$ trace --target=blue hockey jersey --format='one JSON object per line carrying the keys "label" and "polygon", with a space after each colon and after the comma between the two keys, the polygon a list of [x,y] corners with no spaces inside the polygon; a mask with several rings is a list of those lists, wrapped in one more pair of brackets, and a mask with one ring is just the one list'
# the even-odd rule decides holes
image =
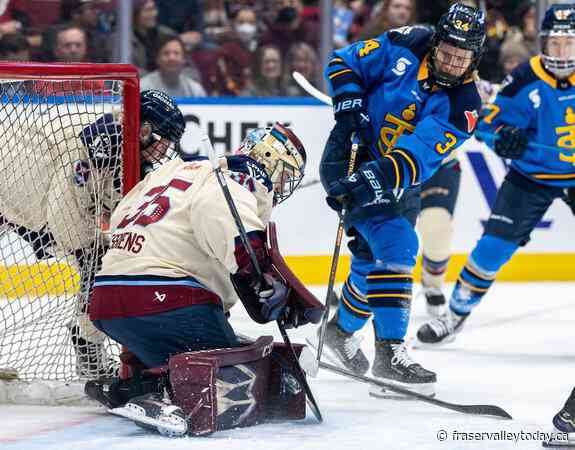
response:
{"label": "blue hockey jersey", "polygon": [[393,163],[396,188],[404,188],[421,183],[433,175],[443,160],[471,136],[477,122],[481,101],[473,80],[469,79],[458,87],[443,90],[431,82],[428,70],[428,60],[433,33],[428,27],[414,26],[390,31],[375,39],[359,42],[335,51],[326,69],[326,76],[329,80],[334,104],[341,104],[341,99],[362,96],[367,105],[367,110],[370,116],[374,144],[371,149],[372,157],[376,159],[390,158]]}
{"label": "blue hockey jersey", "polygon": [[511,166],[524,175],[542,184],[557,186],[575,186],[575,74],[566,80],[559,81],[545,70],[540,56],[535,56],[525,63],[518,66],[504,82],[501,90],[493,103],[486,106],[482,114],[483,118],[479,125],[479,130],[492,133],[501,125],[511,125],[527,130],[531,142],[557,147],[558,151],[528,148],[521,159],[512,161]]}

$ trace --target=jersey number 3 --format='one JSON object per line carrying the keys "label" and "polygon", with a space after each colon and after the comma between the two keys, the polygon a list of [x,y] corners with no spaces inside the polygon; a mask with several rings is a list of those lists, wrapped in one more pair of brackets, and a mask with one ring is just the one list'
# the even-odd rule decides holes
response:
{"label": "jersey number 3", "polygon": [[140,205],[135,214],[125,216],[118,225],[116,229],[122,229],[131,224],[145,226],[160,221],[168,211],[170,207],[170,200],[168,196],[163,195],[167,189],[172,188],[182,191],[186,191],[193,183],[178,179],[173,179],[166,185],[155,187],[146,192],[145,197],[153,197]]}

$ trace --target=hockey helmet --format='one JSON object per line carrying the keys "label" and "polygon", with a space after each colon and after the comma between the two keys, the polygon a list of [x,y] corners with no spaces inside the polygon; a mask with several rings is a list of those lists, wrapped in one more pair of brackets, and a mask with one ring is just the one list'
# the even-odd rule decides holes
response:
{"label": "hockey helmet", "polygon": [[306,153],[302,144],[293,131],[277,122],[272,128],[257,128],[248,133],[238,150],[239,154],[247,155],[259,163],[264,169],[272,184],[274,195],[274,204],[279,204],[288,198],[295,190],[303,178],[306,161]]}
{"label": "hockey helmet", "polygon": [[[575,4],[553,4],[546,12],[541,27],[540,34],[543,63],[546,69],[559,78],[565,78],[572,74],[575,70]],[[560,56],[550,56],[550,38],[554,37],[567,37],[566,48],[558,50],[563,54]]]}
{"label": "hockey helmet", "polygon": [[183,115],[172,97],[159,90],[146,90],[140,93],[140,122],[142,126],[149,125],[148,132],[145,142],[140,135],[141,150],[140,154],[141,178],[167,160],[173,159],[180,154],[180,140],[184,132],[186,125]]}
{"label": "hockey helmet", "polygon": [[[443,87],[454,87],[460,84],[470,77],[477,67],[483,52],[483,47],[485,39],[485,16],[482,10],[460,3],[456,3],[451,6],[448,12],[442,15],[437,25],[432,41],[432,54],[428,61],[430,71],[436,83]],[[461,57],[457,55],[447,55],[446,63],[455,68],[465,69],[459,74],[452,74],[441,68],[438,58],[443,57],[444,50],[440,48],[441,43],[460,49],[472,51],[470,59]],[[442,55],[438,55],[441,50]]]}
{"label": "hockey helmet", "polygon": [[142,124],[147,122],[151,125],[153,133],[174,143],[178,143],[183,135],[186,124],[183,115],[173,99],[168,95],[161,91],[157,90],[146,90],[141,92],[140,97],[140,120]]}

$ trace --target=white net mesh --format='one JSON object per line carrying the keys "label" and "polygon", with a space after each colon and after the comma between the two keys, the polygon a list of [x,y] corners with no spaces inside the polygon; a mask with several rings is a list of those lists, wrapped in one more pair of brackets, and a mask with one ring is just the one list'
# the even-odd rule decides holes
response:
{"label": "white net mesh", "polygon": [[100,258],[106,246],[106,224],[111,211],[120,199],[122,186],[121,128],[123,83],[119,81],[87,81],[77,80],[57,81],[35,80],[20,81],[4,80],[0,85],[0,376],[16,373],[21,380],[76,380],[112,374],[118,367],[119,348],[94,328],[87,318],[86,306]]}

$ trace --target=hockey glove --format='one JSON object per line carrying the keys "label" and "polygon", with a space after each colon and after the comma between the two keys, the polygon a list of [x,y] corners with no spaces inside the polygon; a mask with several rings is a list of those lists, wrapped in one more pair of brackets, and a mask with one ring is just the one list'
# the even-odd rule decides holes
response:
{"label": "hockey glove", "polygon": [[575,187],[571,187],[571,188],[566,189],[565,194],[566,194],[564,198],[565,203],[569,206],[573,214],[575,215]]}
{"label": "hockey glove", "polygon": [[494,145],[494,150],[496,154],[503,158],[514,159],[521,159],[526,151],[528,144],[528,138],[524,129],[506,125],[502,125],[496,132],[496,137]]}
{"label": "hockey glove", "polygon": [[336,122],[335,128],[341,131],[346,142],[350,142],[351,133],[353,132],[359,135],[361,144],[367,146],[371,145],[372,141],[371,126],[371,122],[366,107],[364,99],[360,96],[353,98],[345,97],[334,102],[334,114]]}
{"label": "hockey glove", "polygon": [[363,163],[355,173],[332,184],[328,190],[328,196],[326,200],[329,206],[336,211],[340,212],[345,204],[345,208],[356,207],[361,207],[376,204],[381,204],[392,201],[384,195],[386,188],[385,182],[381,173],[377,168],[377,163],[377,162]]}

